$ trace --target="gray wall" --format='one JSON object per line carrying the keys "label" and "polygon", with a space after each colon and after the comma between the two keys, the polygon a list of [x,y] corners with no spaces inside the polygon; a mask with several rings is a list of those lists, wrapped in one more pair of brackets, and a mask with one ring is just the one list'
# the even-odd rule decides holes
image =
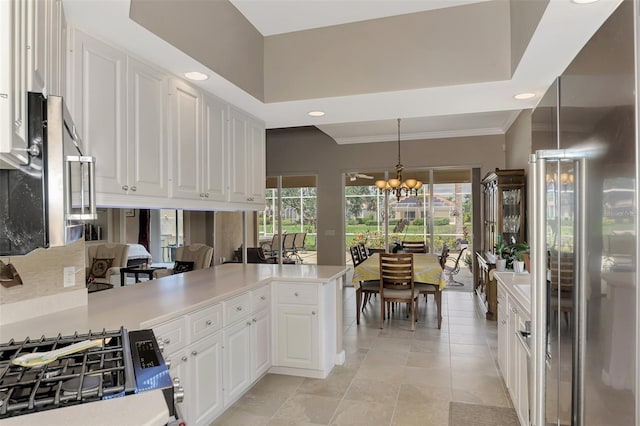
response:
{"label": "gray wall", "polygon": [[261,101],[264,99],[263,44],[263,37],[229,1],[212,1],[190,0],[173,1],[155,0],[131,0],[130,18],[174,46],[200,62]]}
{"label": "gray wall", "polygon": [[[318,265],[343,265],[345,261],[344,232],[344,186],[343,173],[351,171],[386,171],[392,172],[397,161],[397,142],[339,145],[331,138],[314,127],[300,127],[302,128],[268,130],[267,135],[267,175],[317,175],[318,211],[317,243],[318,247]],[[505,159],[503,149],[505,139],[503,135],[475,137],[403,141],[401,157],[408,177],[411,169],[454,166],[479,167],[483,175],[490,170],[505,167]]]}
{"label": "gray wall", "polygon": [[265,78],[265,101],[270,102],[418,88],[507,79],[511,76],[509,19],[510,2],[500,0],[410,14],[270,36],[264,38]]}
{"label": "gray wall", "polygon": [[531,110],[523,110],[511,126],[505,135],[505,165],[507,169],[523,169],[527,170],[528,166],[528,159],[529,155],[532,151],[531,120]]}

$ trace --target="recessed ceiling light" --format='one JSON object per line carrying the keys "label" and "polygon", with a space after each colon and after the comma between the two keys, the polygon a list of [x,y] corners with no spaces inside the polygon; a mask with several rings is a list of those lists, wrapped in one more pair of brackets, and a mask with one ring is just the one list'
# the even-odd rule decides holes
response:
{"label": "recessed ceiling light", "polygon": [[520,93],[515,95],[514,98],[518,100],[523,100],[530,99],[536,96],[535,93],[526,92],[524,93]]}
{"label": "recessed ceiling light", "polygon": [[600,0],[572,0],[573,3],[578,4],[586,4],[593,3],[598,1]]}
{"label": "recessed ceiling light", "polygon": [[187,79],[198,81],[206,80],[210,77],[209,76],[203,73],[195,71],[191,72],[188,72],[184,74]]}
{"label": "recessed ceiling light", "polygon": [[325,113],[324,111],[316,110],[314,111],[312,111],[308,112],[308,115],[314,117],[320,117],[325,115]]}

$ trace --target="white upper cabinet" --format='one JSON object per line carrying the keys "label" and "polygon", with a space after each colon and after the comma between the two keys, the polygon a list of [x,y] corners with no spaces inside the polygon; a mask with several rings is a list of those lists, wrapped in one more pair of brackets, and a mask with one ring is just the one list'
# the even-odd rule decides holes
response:
{"label": "white upper cabinet", "polygon": [[70,110],[88,153],[96,158],[96,196],[99,205],[208,209],[226,208],[243,209],[261,208],[264,202],[265,180],[265,125],[258,120],[186,82],[95,39],[77,30],[72,30],[72,53],[67,87],[71,101]]}
{"label": "white upper cabinet", "polygon": [[205,199],[224,201],[228,200],[226,188],[227,182],[227,148],[226,141],[228,140],[227,131],[227,124],[228,108],[226,104],[219,100],[209,95],[204,95],[203,100],[203,110],[202,163],[202,191]]}
{"label": "white upper cabinet", "polygon": [[165,124],[166,80],[163,74],[153,68],[131,58],[127,58],[127,142],[126,159],[128,166],[126,183],[130,194],[136,193],[140,195],[157,196],[167,196],[168,192],[167,161],[167,128]]}
{"label": "white upper cabinet", "polygon": [[182,198],[201,198],[202,191],[201,176],[201,105],[202,99],[200,93],[194,88],[181,80],[171,79],[170,90],[172,139],[171,144],[173,149],[172,156],[172,167],[173,171],[172,182],[172,196]]}
{"label": "white upper cabinet", "polygon": [[265,200],[266,180],[266,159],[265,124],[254,119],[249,119],[247,123],[247,128],[248,144],[249,148],[248,153],[248,168],[247,172],[250,173],[248,185],[248,194],[251,202],[257,204],[264,204]]}
{"label": "white upper cabinet", "polygon": [[[161,71],[128,57],[123,53],[79,31],[75,31],[73,66],[73,115],[88,153],[96,158],[96,190],[100,204],[108,204],[104,196],[168,196],[167,160],[167,137],[165,114],[166,90],[166,79]],[[122,201],[129,204],[132,200]]]}
{"label": "white upper cabinet", "polygon": [[266,176],[265,155],[265,125],[234,108],[230,108],[230,162],[232,169],[230,176],[230,201],[260,204],[264,204],[264,197]]}
{"label": "white upper cabinet", "polygon": [[126,57],[123,53],[76,30],[74,36],[73,63],[73,115],[75,123],[88,154],[96,157],[96,192],[114,193],[126,191],[127,179],[126,117],[125,96],[125,81]]}
{"label": "white upper cabinet", "polygon": [[26,118],[26,96],[28,91],[41,92],[47,95],[51,94],[62,95],[64,87],[64,32],[65,24],[60,1],[48,0],[16,0],[0,2],[0,69],[4,70],[0,74],[0,163],[12,166],[28,163],[28,157],[25,149],[27,145]]}

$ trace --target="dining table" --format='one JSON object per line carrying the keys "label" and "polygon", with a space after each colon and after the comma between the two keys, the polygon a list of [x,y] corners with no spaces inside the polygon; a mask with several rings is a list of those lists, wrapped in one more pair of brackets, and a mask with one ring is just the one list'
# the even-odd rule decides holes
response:
{"label": "dining table", "polygon": [[[443,271],[438,254],[424,253],[413,253],[414,273],[414,283],[423,285],[429,289],[428,291],[421,290],[421,292],[434,293],[437,310],[438,329],[441,328],[442,315],[441,314],[441,298],[442,290],[446,287],[447,283]],[[358,291],[362,282],[379,280],[380,276],[379,254],[374,252],[371,256],[355,267],[352,282],[354,288]]]}

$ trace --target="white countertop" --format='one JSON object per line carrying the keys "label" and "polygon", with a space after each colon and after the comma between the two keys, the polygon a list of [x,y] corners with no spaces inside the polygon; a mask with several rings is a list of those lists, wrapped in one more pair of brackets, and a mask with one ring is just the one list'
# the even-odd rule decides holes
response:
{"label": "white countertop", "polygon": [[152,321],[158,323],[177,317],[185,313],[252,289],[272,280],[285,281],[299,281],[327,283],[345,274],[348,269],[343,266],[247,264],[230,264],[199,270],[103,291],[90,293],[88,305],[15,323],[0,325],[0,343],[12,339],[37,338],[43,335],[50,337],[59,334],[72,334],[77,331],[83,333],[89,330],[117,329],[123,326],[131,330],[139,328],[141,323]]}
{"label": "white countertop", "polygon": [[503,272],[494,272],[494,276],[496,280],[503,284],[503,285],[510,295],[514,297],[519,304],[530,314],[531,310],[531,276],[528,272],[518,273],[505,271]]}
{"label": "white countertop", "polygon": [[125,397],[92,402],[87,404],[80,404],[59,409],[53,409],[27,415],[18,416],[0,420],[1,426],[63,426],[85,426],[89,424],[93,426],[121,426],[125,425],[148,426],[161,426],[166,425],[169,419],[169,411],[162,390],[147,391]]}

